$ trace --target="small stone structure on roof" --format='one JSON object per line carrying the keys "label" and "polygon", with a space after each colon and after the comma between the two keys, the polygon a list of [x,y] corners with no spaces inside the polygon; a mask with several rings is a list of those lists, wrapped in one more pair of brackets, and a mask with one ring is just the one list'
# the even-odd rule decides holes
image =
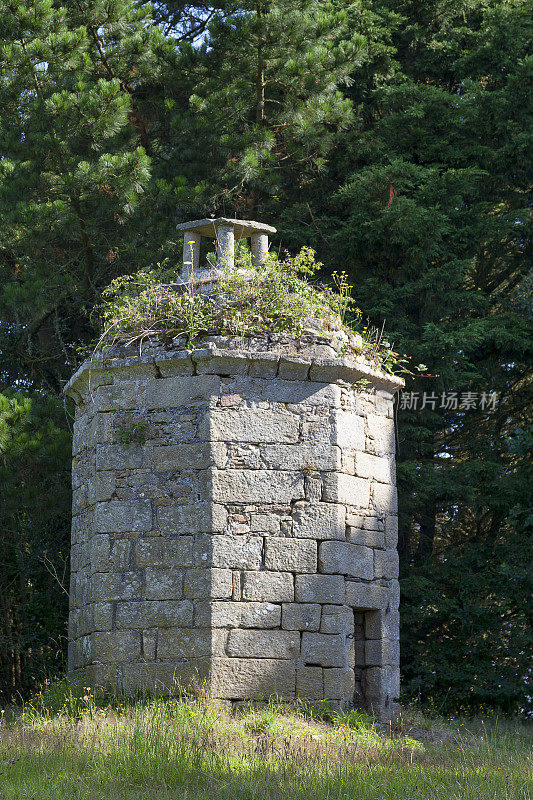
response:
{"label": "small stone structure on roof", "polygon": [[[288,699],[299,697],[367,708],[383,719],[391,718],[399,692],[399,602],[393,399],[403,380],[373,368],[363,357],[341,358],[336,343],[317,334],[299,338],[267,334],[263,337],[204,337],[192,346],[178,337],[171,346],[147,340],[141,347],[124,344],[82,365],[66,387],[76,404],[73,456],[73,505],[69,672],[93,687],[112,686],[126,692],[163,687],[170,692],[206,681],[211,696],[235,701],[276,695]],[[219,257],[231,262],[234,237],[251,236],[255,257],[260,260],[275,229],[258,223],[221,218],[184,223],[184,252],[192,253],[191,270],[196,272],[200,236],[217,237]]]}
{"label": "small stone structure on roof", "polygon": [[202,219],[176,225],[178,230],[184,230],[183,257],[183,263],[186,274],[197,272],[200,268],[200,249],[201,237],[212,238],[216,239],[217,261],[222,261],[230,268],[234,263],[234,254],[235,240],[251,238],[251,245],[252,261],[256,265],[263,263],[268,252],[268,233],[276,233],[276,228],[262,223],[220,217],[215,219]]}

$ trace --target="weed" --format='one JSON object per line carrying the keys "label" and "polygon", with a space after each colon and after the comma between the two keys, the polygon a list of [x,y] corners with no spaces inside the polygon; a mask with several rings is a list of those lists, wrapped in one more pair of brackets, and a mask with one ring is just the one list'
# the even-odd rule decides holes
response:
{"label": "weed", "polygon": [[[112,346],[117,340],[134,341],[156,336],[167,339],[185,335],[192,344],[202,334],[236,335],[241,337],[285,333],[300,337],[312,330],[315,334],[336,340],[343,354],[350,355],[364,353],[375,366],[391,369],[403,362],[390,346],[355,330],[361,317],[350,296],[351,287],[344,272],[333,274],[334,287],[313,283],[312,278],[323,265],[316,261],[314,250],[305,247],[294,257],[287,254],[281,259],[270,252],[265,263],[258,267],[253,264],[249,250],[243,245],[237,249],[235,266],[230,268],[218,263],[216,292],[200,291],[192,270],[187,281],[179,286],[172,282],[176,272],[159,268],[115,279],[103,293],[104,301],[99,309],[103,332],[99,342],[100,347]],[[314,324],[308,330],[309,320]]]}
{"label": "weed", "polygon": [[118,442],[127,446],[134,443],[144,444],[147,438],[148,429],[149,427],[147,423],[141,420],[142,421],[135,421],[125,425],[117,427],[116,432],[116,437]]}

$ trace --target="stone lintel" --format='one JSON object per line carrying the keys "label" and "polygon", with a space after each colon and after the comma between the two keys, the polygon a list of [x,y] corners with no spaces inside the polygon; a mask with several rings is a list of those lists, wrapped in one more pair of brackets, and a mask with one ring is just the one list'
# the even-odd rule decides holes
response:
{"label": "stone lintel", "polygon": [[180,231],[189,231],[210,238],[217,238],[217,228],[221,226],[233,227],[235,238],[238,239],[251,237],[255,234],[273,234],[278,231],[275,227],[258,222],[249,220],[242,220],[220,217],[212,219],[208,218],[200,219],[178,224],[175,228]]}

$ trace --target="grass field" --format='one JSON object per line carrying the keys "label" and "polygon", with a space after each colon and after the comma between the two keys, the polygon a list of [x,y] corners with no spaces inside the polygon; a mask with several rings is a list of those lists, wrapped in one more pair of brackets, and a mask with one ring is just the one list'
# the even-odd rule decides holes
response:
{"label": "grass field", "polygon": [[521,723],[430,719],[407,708],[396,729],[379,726],[361,712],[340,712],[298,704],[291,707],[271,701],[262,707],[241,707],[237,712],[205,699],[142,699],[130,704],[96,702],[92,696],[73,693],[53,687],[16,712],[3,712],[0,727],[0,799],[5,800],[149,800],[201,800],[277,800],[401,800],[531,800],[531,732]]}

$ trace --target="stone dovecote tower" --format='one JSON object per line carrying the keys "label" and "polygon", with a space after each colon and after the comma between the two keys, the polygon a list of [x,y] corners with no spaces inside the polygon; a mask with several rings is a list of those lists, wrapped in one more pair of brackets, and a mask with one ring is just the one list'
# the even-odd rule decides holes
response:
{"label": "stone dovecote tower", "polygon": [[[403,381],[373,368],[362,357],[340,358],[332,341],[314,334],[299,339],[283,335],[249,338],[210,336],[186,350],[186,342],[119,347],[82,365],[66,387],[76,406],[73,458],[73,502],[69,672],[96,687],[110,685],[124,691],[194,685],[205,680],[213,697],[237,700],[268,697],[325,699],[365,707],[384,719],[391,717],[399,690],[397,503],[395,486],[393,396]],[[199,269],[199,236],[216,236],[218,254],[232,264],[234,238],[251,236],[253,258],[260,264],[268,248],[267,234],[276,230],[253,222],[219,219],[185,224],[184,271],[194,271],[198,284],[213,285],[217,269]]]}

